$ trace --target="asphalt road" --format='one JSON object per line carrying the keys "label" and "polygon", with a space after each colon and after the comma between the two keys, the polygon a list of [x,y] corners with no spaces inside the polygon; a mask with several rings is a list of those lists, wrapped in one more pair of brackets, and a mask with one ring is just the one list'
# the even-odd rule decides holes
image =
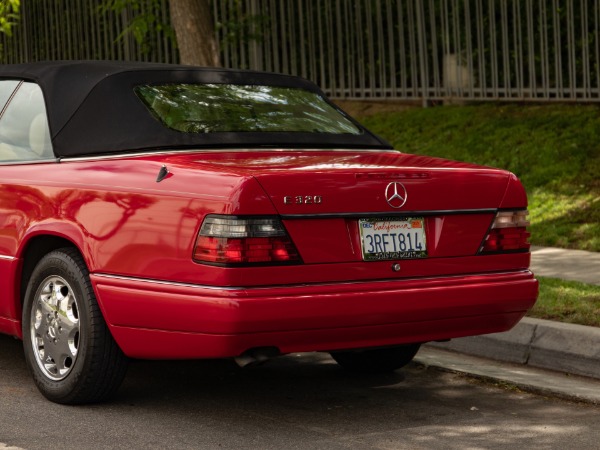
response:
{"label": "asphalt road", "polygon": [[347,374],[325,355],[315,354],[293,355],[277,359],[262,366],[241,370],[230,361],[134,362],[117,398],[110,403],[80,407],[68,407],[50,403],[38,394],[25,367],[20,342],[0,335],[0,449],[14,447],[28,449],[135,448],[336,449],[468,449],[563,448],[600,449],[600,408],[532,395],[475,381],[466,377],[413,365],[393,375],[360,377]]}

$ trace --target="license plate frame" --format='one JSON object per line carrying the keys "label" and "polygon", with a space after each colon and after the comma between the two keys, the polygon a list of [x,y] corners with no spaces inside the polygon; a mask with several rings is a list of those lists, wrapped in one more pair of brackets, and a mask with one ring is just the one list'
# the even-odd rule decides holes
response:
{"label": "license plate frame", "polygon": [[406,259],[419,259],[427,257],[427,252],[425,226],[425,219],[421,216],[399,218],[395,217],[375,218],[359,218],[358,223],[362,257],[364,261],[380,261]]}

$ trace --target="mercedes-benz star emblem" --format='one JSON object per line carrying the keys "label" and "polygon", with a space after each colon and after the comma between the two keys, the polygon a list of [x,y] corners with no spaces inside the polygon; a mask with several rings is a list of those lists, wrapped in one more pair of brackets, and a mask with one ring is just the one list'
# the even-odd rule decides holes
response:
{"label": "mercedes-benz star emblem", "polygon": [[392,182],[387,185],[385,192],[385,197],[387,202],[391,207],[396,208],[401,208],[406,202],[407,198],[407,194],[406,189],[402,183],[396,182]]}

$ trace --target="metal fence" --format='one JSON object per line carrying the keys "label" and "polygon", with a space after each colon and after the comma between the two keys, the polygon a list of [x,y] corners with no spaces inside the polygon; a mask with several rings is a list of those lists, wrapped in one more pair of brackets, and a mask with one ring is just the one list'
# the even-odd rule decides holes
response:
{"label": "metal fence", "polygon": [[[224,66],[289,73],[312,79],[334,98],[434,100],[452,98],[473,100],[566,101],[600,102],[600,0],[213,0],[213,12]],[[172,42],[160,32],[153,31],[142,46],[129,35],[118,39],[136,12],[129,9],[119,14],[99,11],[100,0],[23,0],[22,22],[11,40],[3,40],[4,62],[50,59],[119,59],[176,62],[177,56]],[[162,6],[156,10],[167,22],[167,0],[162,0]],[[153,8],[149,0],[144,8]]]}
{"label": "metal fence", "polygon": [[159,15],[158,19],[165,22],[169,21],[167,0],[161,0],[161,8],[152,8],[152,2],[140,1],[141,9],[136,12],[130,7],[118,14],[112,11],[102,9],[102,0],[21,0],[21,21],[13,30],[13,37],[0,36],[0,58],[3,63],[12,63],[51,60],[96,59],[177,62],[177,52],[173,43],[162,33],[151,30],[146,42],[139,45],[131,33],[124,33],[135,14],[143,14],[150,11]]}

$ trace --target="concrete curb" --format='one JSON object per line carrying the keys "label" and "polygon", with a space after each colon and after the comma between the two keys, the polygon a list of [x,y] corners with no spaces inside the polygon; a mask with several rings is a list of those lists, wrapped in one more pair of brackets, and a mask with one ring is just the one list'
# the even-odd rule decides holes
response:
{"label": "concrete curb", "polygon": [[572,401],[583,402],[600,405],[600,379],[596,379],[531,367],[524,369],[521,365],[495,361],[480,357],[468,355],[426,346],[421,349],[414,360],[415,363],[438,370],[461,374],[506,386],[514,386],[524,391],[546,396],[556,397]]}
{"label": "concrete curb", "polygon": [[508,332],[454,339],[446,343],[429,343],[428,346],[508,362],[600,379],[600,328],[577,325],[531,318],[524,318],[520,323]]}

